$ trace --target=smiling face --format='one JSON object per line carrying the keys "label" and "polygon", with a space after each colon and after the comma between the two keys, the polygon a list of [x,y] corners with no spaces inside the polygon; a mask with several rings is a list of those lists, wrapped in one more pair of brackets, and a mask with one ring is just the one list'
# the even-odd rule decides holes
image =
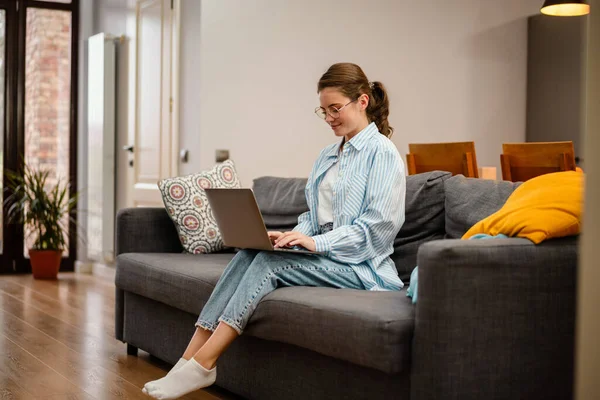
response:
{"label": "smiling face", "polygon": [[[357,99],[348,98],[336,88],[328,87],[319,92],[320,106],[323,110],[328,110],[325,120],[331,127],[335,135],[339,137],[345,137],[347,142],[348,141],[367,126],[369,122],[365,111],[369,102],[369,97],[365,94],[360,95]],[[335,112],[336,108],[340,112]]]}

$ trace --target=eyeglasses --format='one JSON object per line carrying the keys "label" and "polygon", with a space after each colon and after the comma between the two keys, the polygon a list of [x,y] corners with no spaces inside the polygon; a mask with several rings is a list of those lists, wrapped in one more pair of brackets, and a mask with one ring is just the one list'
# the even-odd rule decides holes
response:
{"label": "eyeglasses", "polygon": [[340,113],[345,107],[354,102],[358,100],[358,98],[347,103],[340,108],[339,109],[334,106],[329,106],[326,110],[322,107],[317,107],[314,111],[317,116],[324,120],[326,119],[328,114],[329,115],[335,119],[339,118],[340,114]]}

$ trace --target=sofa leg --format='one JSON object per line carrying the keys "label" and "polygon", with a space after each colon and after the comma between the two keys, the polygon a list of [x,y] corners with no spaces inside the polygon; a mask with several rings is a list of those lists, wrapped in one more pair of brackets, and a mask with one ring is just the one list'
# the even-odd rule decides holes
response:
{"label": "sofa leg", "polygon": [[128,355],[137,356],[138,352],[138,348],[128,343],[127,346],[127,353]]}

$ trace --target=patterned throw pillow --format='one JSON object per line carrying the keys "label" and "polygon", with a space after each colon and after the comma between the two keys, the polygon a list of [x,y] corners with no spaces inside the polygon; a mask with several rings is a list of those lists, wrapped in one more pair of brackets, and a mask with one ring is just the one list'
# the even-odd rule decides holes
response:
{"label": "patterned throw pillow", "polygon": [[233,161],[228,160],[207,171],[181,177],[164,179],[158,182],[164,204],[177,229],[183,247],[187,252],[195,254],[216,252],[223,248],[222,239],[208,202],[204,189],[209,188],[241,188]]}

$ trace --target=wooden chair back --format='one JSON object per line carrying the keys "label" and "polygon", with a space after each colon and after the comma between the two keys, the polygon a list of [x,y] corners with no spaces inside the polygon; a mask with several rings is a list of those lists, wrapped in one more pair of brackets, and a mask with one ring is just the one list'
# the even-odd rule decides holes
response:
{"label": "wooden chair back", "polygon": [[563,142],[540,142],[518,143],[507,143],[503,144],[503,152],[501,155],[501,163],[503,180],[518,182],[522,182],[543,174],[564,171],[575,171],[576,169],[573,142],[569,141]]}
{"label": "wooden chair back", "polygon": [[409,175],[437,170],[446,171],[450,172],[454,175],[462,174],[467,177],[478,178],[478,172],[474,142],[450,142],[446,143],[409,144],[409,154],[407,154],[407,164]]}

